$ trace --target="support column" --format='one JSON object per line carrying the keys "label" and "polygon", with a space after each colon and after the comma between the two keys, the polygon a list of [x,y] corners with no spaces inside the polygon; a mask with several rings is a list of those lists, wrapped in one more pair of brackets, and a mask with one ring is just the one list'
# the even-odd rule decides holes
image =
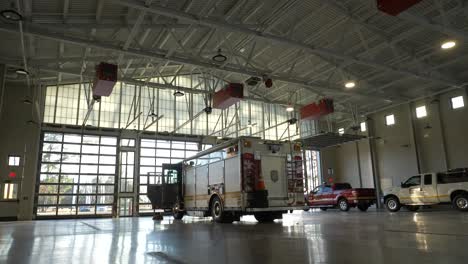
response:
{"label": "support column", "polygon": [[408,103],[407,107],[408,111],[410,128],[410,133],[414,146],[415,153],[417,164],[417,168],[419,175],[421,172],[421,157],[416,135],[415,120],[414,121],[415,116],[412,111],[414,108],[412,103]]}
{"label": "support column", "polygon": [[437,101],[436,99],[434,103],[437,106],[431,109],[437,109],[437,114],[433,116],[436,116],[437,120],[434,120],[434,124],[437,121],[439,126],[440,130],[441,143],[443,160],[444,162],[445,170],[449,170],[450,169],[450,165],[447,152],[446,142],[446,138],[445,129],[441,114],[441,110],[440,97],[437,97]]}
{"label": "support column", "polygon": [[355,144],[356,148],[357,162],[358,171],[360,187],[362,188],[363,187],[362,176],[362,170],[361,165],[360,156],[359,141],[356,141]]}
{"label": "support column", "polygon": [[370,119],[369,118],[367,122],[368,124],[369,136],[369,140],[371,160],[372,173],[374,181],[374,187],[376,192],[377,204],[376,202],[377,208],[382,208],[381,198],[382,194],[381,187],[379,170],[378,165],[378,156],[376,151],[375,132],[375,128],[374,121]]}
{"label": "support column", "polygon": [[0,64],[0,118],[1,118],[3,111],[3,106],[5,91],[5,81],[6,71],[6,67],[4,64]]}

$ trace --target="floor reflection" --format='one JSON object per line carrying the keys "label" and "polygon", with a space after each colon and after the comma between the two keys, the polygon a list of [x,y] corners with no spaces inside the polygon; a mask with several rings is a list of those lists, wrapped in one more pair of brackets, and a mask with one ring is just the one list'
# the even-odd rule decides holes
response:
{"label": "floor reflection", "polygon": [[198,218],[186,217],[181,221],[166,217],[161,222],[154,222],[150,217],[110,219],[93,219],[0,223],[0,263],[173,263],[391,263],[463,263],[468,257],[465,246],[468,242],[468,227],[464,225],[467,217],[457,212],[427,212],[393,214],[381,212],[306,212],[299,211],[292,214],[285,214],[283,219],[267,224],[258,224],[252,216],[242,217],[241,221],[233,224],[215,224],[208,218]]}

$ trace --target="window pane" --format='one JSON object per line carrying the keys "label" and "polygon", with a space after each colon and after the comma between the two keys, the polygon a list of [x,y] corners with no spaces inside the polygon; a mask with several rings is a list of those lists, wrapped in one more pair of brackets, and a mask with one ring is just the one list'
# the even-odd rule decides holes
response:
{"label": "window pane", "polygon": [[100,149],[100,154],[115,155],[116,153],[116,147],[105,147],[101,146]]}
{"label": "window pane", "polygon": [[80,178],[80,183],[97,183],[97,176],[95,175],[81,175]]}
{"label": "window pane", "polygon": [[60,179],[60,183],[78,183],[79,176],[77,175],[61,175]]}
{"label": "window pane", "polygon": [[451,98],[452,108],[452,109],[456,109],[459,108],[464,107],[464,101],[463,96],[456,96],[458,97]]}
{"label": "window pane", "polygon": [[58,186],[56,185],[40,185],[39,189],[39,193],[42,194],[54,194],[58,193]]}
{"label": "window pane", "polygon": [[78,187],[77,185],[60,185],[59,189],[59,193],[62,194],[75,194],[77,193]]}
{"label": "window pane", "polygon": [[59,176],[55,174],[41,174],[40,177],[40,182],[43,183],[58,183]]}
{"label": "window pane", "polygon": [[112,185],[100,185],[97,187],[98,193],[103,194],[110,194],[114,193],[114,186]]}
{"label": "window pane", "polygon": [[114,182],[115,176],[99,176],[99,184],[113,184]]}
{"label": "window pane", "polygon": [[83,143],[86,144],[99,144],[99,136],[94,136],[86,135],[84,136],[83,137]]}
{"label": "window pane", "polygon": [[104,145],[113,145],[113,146],[117,145],[117,138],[115,137],[101,137],[101,144]]}
{"label": "window pane", "polygon": [[421,107],[417,107],[416,110],[416,117],[418,118],[422,118],[427,116],[426,106],[419,106]]}
{"label": "window pane", "polygon": [[82,194],[92,194],[96,193],[96,186],[94,185],[80,185],[79,189],[79,193]]}
{"label": "window pane", "polygon": [[79,173],[79,165],[67,164],[62,164],[61,168],[61,172],[64,173]]}
{"label": "window pane", "polygon": [[65,163],[79,163],[80,161],[80,155],[76,154],[62,154],[62,162]]}
{"label": "window pane", "polygon": [[80,195],[78,199],[78,203],[81,204],[95,204],[96,202],[96,196],[92,195],[94,196],[88,195],[89,196],[84,196]]}
{"label": "window pane", "polygon": [[43,146],[43,152],[60,152],[62,149],[62,144],[58,143],[44,143]]}
{"label": "window pane", "polygon": [[81,158],[81,163],[84,164],[98,164],[99,161],[98,158],[100,156],[96,155],[82,155]]}
{"label": "window pane", "polygon": [[80,145],[76,144],[64,144],[63,147],[63,152],[74,153],[80,153],[81,147]]}
{"label": "window pane", "polygon": [[63,140],[64,142],[73,143],[81,143],[81,135],[67,134],[65,134]]}
{"label": "window pane", "polygon": [[101,165],[99,167],[99,173],[102,174],[115,174],[115,166]]}
{"label": "window pane", "polygon": [[41,167],[41,172],[54,172],[58,173],[60,168],[60,164],[56,163],[49,163],[47,164],[42,164]]}
{"label": "window pane", "polygon": [[361,132],[366,132],[367,130],[366,122],[361,122],[360,124]]}
{"label": "window pane", "polygon": [[152,157],[155,156],[156,151],[155,149],[141,148],[140,153],[141,156],[148,156]]}
{"label": "window pane", "polygon": [[75,195],[68,195],[62,196],[63,195],[59,196],[59,204],[76,204],[77,202],[77,196]]}
{"label": "window pane", "polygon": [[386,118],[386,125],[391,126],[389,125],[394,125],[395,123],[395,118],[393,114],[391,115],[387,115]]}
{"label": "window pane", "polygon": [[95,145],[83,145],[82,148],[82,153],[97,154],[99,153],[99,146]]}
{"label": "window pane", "polygon": [[135,140],[133,139],[121,139],[120,144],[123,147],[134,147],[135,145]]}
{"label": "window pane", "polygon": [[63,136],[62,134],[56,133],[45,133],[44,136],[44,141],[53,142],[62,142]]}
{"label": "window pane", "polygon": [[57,202],[57,196],[52,195],[39,195],[38,200],[38,205],[49,205],[56,204]]}
{"label": "window pane", "polygon": [[116,157],[114,156],[102,156],[102,154],[99,158],[99,163],[102,164],[115,164],[116,162]]}

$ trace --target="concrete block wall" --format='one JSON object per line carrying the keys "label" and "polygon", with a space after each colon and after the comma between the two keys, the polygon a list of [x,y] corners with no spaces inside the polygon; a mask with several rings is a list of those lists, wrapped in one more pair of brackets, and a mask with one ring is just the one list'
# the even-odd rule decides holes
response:
{"label": "concrete block wall", "polygon": [[[371,140],[374,140],[376,161],[375,159],[376,174],[379,178],[381,188],[397,185],[409,177],[419,173],[443,171],[449,169],[464,167],[468,167],[468,139],[466,135],[468,128],[468,99],[464,90],[455,90],[438,96],[400,105],[369,115],[368,130],[375,132],[373,138],[362,140],[357,143],[349,143],[336,147],[332,147],[322,150],[322,172],[326,179],[328,172],[328,168],[333,168],[334,173],[333,177],[336,182],[349,182],[354,186],[373,187],[374,183],[370,147]],[[464,97],[465,107],[458,109],[452,109],[450,98],[461,95]],[[426,105],[427,117],[417,119],[415,111],[416,107]],[[396,125],[390,126],[385,125],[385,116],[395,114]],[[359,157],[357,153],[357,146],[359,146]]]}

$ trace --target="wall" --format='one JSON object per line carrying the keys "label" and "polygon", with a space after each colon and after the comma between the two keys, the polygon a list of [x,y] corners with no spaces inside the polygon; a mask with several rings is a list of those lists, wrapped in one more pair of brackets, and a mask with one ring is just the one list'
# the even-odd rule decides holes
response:
{"label": "wall", "polygon": [[[17,201],[0,201],[0,218],[16,218],[22,220],[32,219],[34,193],[34,189],[36,176],[39,130],[38,126],[33,124],[28,124],[27,121],[32,119],[32,109],[33,105],[23,103],[25,96],[28,92],[24,85],[15,85],[7,83],[5,85],[3,105],[0,118],[0,195],[3,199],[3,190],[5,181],[10,180],[19,184],[20,188]],[[8,155],[14,155],[21,156],[21,162],[19,167],[8,167]],[[7,176],[11,170],[17,173],[16,179],[11,179]]]}
{"label": "wall", "polygon": [[322,172],[327,180],[327,172],[328,168],[333,168],[334,172],[334,175],[330,175],[334,182],[348,182],[354,187],[372,188],[374,185],[372,175],[372,170],[371,165],[369,143],[368,138],[357,142],[353,142],[337,146],[326,148],[321,151],[323,168]]}
{"label": "wall", "polygon": [[[466,155],[466,149],[468,149],[468,140],[466,136],[468,129],[468,100],[464,90],[456,90],[436,97],[425,99],[393,107],[370,115],[368,123],[368,130],[374,133],[372,139],[375,143],[376,167],[376,173],[379,177],[380,185],[383,189],[393,185],[397,185],[412,175],[425,172],[433,172],[462,167],[468,167],[468,159]],[[359,156],[357,156],[356,143],[345,144],[339,147],[333,147],[322,150],[323,164],[328,165],[323,167],[324,176],[328,167],[334,168],[335,173],[334,177],[335,181],[348,182],[355,186],[359,186],[359,166],[361,170],[361,178],[363,187],[373,187],[372,165],[369,139],[359,141]],[[452,109],[450,99],[460,95],[464,96],[465,107],[460,109]],[[426,106],[428,116],[420,119],[416,118],[415,109],[422,105]],[[395,114],[396,124],[392,126],[385,125],[385,115]],[[356,162],[359,157],[360,162]]]}

